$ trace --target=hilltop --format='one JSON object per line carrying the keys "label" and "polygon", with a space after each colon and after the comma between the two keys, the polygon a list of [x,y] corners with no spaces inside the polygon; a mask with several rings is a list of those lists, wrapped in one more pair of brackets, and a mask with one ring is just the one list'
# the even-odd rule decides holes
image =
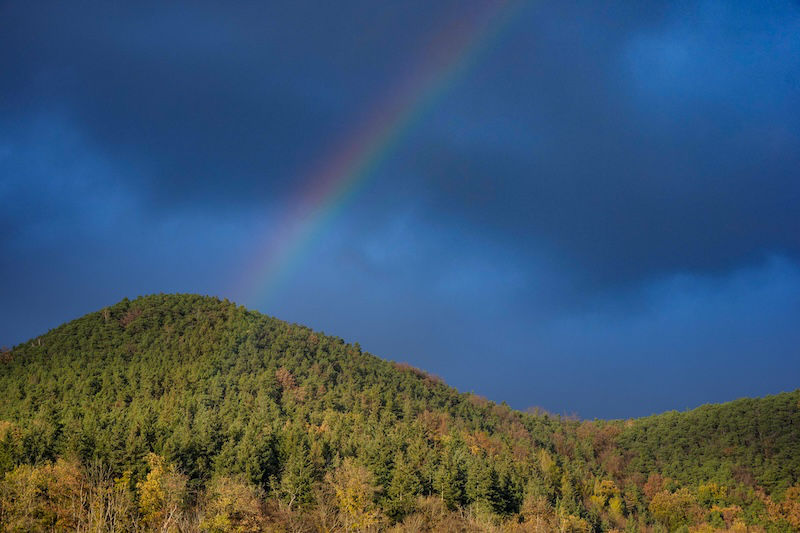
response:
{"label": "hilltop", "polygon": [[439,379],[409,365],[385,361],[339,339],[251,311],[227,301],[193,295],[153,295],[119,303],[72,321],[0,355],[0,522],[6,530],[64,529],[221,531],[239,530],[491,530],[547,531],[674,530],[691,527],[696,531],[741,530],[795,531],[800,525],[800,391],[624,421],[580,421],[520,412],[448,386]]}

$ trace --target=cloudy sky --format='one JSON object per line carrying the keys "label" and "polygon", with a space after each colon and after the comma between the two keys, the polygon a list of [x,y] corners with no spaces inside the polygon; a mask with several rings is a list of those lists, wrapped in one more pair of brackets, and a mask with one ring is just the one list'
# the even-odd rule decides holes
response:
{"label": "cloudy sky", "polygon": [[[359,343],[377,355],[422,367],[460,389],[523,408],[534,406],[584,417],[629,417],[800,387],[800,9],[796,2],[537,2],[508,5],[461,1],[209,3],[3,2],[0,10],[0,344],[10,346],[123,298],[164,291],[212,294]],[[458,68],[422,84],[412,118],[333,213],[310,213],[320,222],[278,279],[247,280],[271,275],[262,260],[280,238],[296,200],[314,188],[314,172],[427,63],[460,49],[451,28],[465,28],[470,39]]]}

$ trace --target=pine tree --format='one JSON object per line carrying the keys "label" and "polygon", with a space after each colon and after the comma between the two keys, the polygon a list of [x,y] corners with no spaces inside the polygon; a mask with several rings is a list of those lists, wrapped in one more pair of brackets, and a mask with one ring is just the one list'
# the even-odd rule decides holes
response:
{"label": "pine tree", "polygon": [[395,459],[394,467],[391,481],[387,489],[386,507],[388,515],[395,520],[400,520],[406,515],[414,511],[416,502],[417,495],[421,493],[422,486],[414,470],[409,464],[402,453],[398,453]]}

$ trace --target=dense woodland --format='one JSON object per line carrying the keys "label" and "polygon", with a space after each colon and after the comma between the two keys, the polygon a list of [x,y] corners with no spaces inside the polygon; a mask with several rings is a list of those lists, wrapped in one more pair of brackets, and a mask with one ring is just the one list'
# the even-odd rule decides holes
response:
{"label": "dense woodland", "polygon": [[0,354],[0,523],[2,531],[483,531],[800,531],[800,391],[626,421],[580,421],[539,412],[525,413],[450,388],[439,379],[407,365],[381,360],[352,344],[212,298],[189,295],[155,295],[122,302],[69,323]]}

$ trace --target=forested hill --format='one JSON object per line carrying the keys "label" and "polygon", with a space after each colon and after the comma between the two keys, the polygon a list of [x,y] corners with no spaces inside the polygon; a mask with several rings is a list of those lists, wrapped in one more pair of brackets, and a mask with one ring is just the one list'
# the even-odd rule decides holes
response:
{"label": "forested hill", "polygon": [[800,527],[800,391],[627,421],[584,422],[516,411],[471,394],[462,394],[420,370],[365,354],[358,346],[212,298],[190,295],[155,295],[122,302],[75,320],[0,355],[0,527],[10,531],[65,529],[211,531],[341,531],[391,529],[399,531],[608,531],[612,530],[795,531]]}

